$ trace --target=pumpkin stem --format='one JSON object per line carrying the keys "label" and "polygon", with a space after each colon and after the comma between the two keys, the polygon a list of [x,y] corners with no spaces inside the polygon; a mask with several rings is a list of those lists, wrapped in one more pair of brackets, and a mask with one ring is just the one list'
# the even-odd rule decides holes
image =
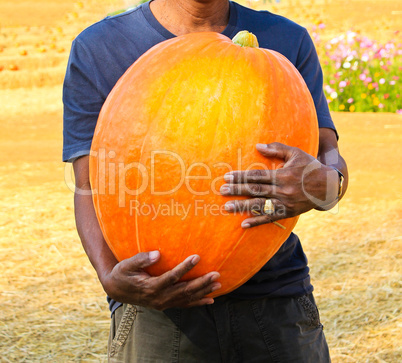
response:
{"label": "pumpkin stem", "polygon": [[245,30],[238,32],[232,40],[234,44],[236,44],[242,47],[259,47],[258,41],[256,36],[252,33],[249,32]]}

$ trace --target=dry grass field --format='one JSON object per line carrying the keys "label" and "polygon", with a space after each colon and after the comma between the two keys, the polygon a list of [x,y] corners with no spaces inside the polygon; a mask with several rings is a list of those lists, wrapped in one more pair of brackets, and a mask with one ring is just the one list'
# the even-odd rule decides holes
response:
{"label": "dry grass field", "polygon": [[[0,362],[94,362],[105,361],[109,316],[104,294],[80,244],[74,225],[71,184],[71,169],[61,162],[62,124],[61,86],[71,41],[78,32],[110,11],[125,5],[123,1],[91,0],[79,2],[57,0],[19,1],[0,0],[0,146]],[[339,130],[341,151],[348,162],[350,173],[350,188],[336,213],[311,212],[302,217],[297,229],[309,258],[316,297],[334,362],[402,362],[401,265],[402,170],[400,166],[402,116],[395,114],[366,114],[334,113],[333,117]],[[376,39],[382,39],[400,27],[401,4],[397,0],[363,1],[358,0],[318,1],[285,0],[278,4],[265,6],[307,25],[318,17],[324,19],[329,34],[337,34],[353,27]],[[249,0],[251,6],[263,6]]]}

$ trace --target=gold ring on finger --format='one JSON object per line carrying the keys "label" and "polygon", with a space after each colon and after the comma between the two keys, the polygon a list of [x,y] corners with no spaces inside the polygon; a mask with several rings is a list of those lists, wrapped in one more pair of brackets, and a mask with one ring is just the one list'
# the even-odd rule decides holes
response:
{"label": "gold ring on finger", "polygon": [[269,215],[271,215],[275,213],[275,207],[271,199],[266,199],[263,210],[264,214]]}

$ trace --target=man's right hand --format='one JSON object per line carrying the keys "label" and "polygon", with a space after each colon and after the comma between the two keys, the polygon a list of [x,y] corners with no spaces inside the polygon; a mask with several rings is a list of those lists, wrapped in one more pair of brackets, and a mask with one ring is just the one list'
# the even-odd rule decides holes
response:
{"label": "man's right hand", "polygon": [[103,237],[95,212],[92,199],[89,175],[89,156],[83,156],[73,162],[76,183],[75,202],[75,215],[77,230],[86,253],[95,269],[106,293],[113,299],[119,302],[139,305],[161,310],[173,307],[193,307],[213,303],[213,299],[204,296],[220,288],[220,283],[215,281],[219,278],[219,272],[211,272],[198,278],[184,282],[178,281],[198,263],[201,258],[197,255],[190,256],[171,270],[158,277],[152,277],[142,269],[157,262],[160,257],[159,251],[153,251],[146,253],[140,253],[128,259],[118,262]]}
{"label": "man's right hand", "polygon": [[101,277],[101,281],[106,293],[113,299],[120,302],[144,306],[159,310],[163,310],[174,307],[180,307],[184,308],[212,304],[215,300],[204,296],[210,293],[217,290],[221,287],[220,283],[215,281],[220,277],[219,272],[212,272],[192,280],[183,282],[178,281],[199,262],[200,258],[198,255],[190,256],[171,270],[157,277],[153,277],[146,273],[143,269],[157,262],[160,257],[160,253],[156,251],[146,253],[140,253],[115,265],[112,270]]}

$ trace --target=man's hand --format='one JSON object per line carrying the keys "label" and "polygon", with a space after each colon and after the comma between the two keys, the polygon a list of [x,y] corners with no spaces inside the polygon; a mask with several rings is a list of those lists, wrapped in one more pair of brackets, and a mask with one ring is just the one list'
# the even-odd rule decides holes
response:
{"label": "man's hand", "polygon": [[153,264],[159,260],[160,256],[159,251],[154,251],[147,253],[140,253],[131,258],[122,261],[116,265],[102,280],[102,284],[108,296],[120,302],[145,306],[159,310],[162,310],[173,307],[180,307],[184,308],[212,304],[215,300],[204,296],[219,289],[222,285],[218,282],[214,282],[221,276],[216,272],[212,272],[198,278],[184,282],[177,282],[198,263],[200,259],[199,255],[194,255],[187,258],[173,269],[158,277],[152,277],[142,269]]}
{"label": "man's hand", "polygon": [[[230,196],[235,195],[252,197],[244,200],[229,201],[225,205],[225,209],[230,212],[251,212],[254,216],[243,221],[242,227],[247,228],[299,215],[312,209],[326,210],[331,208],[338,202],[339,182],[339,174],[333,167],[325,165],[325,162],[342,169],[347,176],[346,165],[338,152],[335,134],[331,129],[324,129],[320,135],[320,147],[319,158],[323,163],[300,149],[279,143],[266,144],[258,144],[257,149],[260,153],[268,158],[278,158],[284,161],[283,167],[277,170],[263,170],[235,171],[226,174],[224,178],[227,183],[222,186],[220,191],[222,195]],[[264,214],[264,206],[267,199],[271,199],[275,212],[271,214]]]}
{"label": "man's hand", "polygon": [[77,230],[86,253],[95,269],[106,293],[118,302],[134,304],[162,310],[171,307],[188,307],[204,305],[213,303],[213,299],[204,296],[221,287],[220,283],[215,281],[219,278],[219,272],[211,272],[198,278],[184,282],[177,282],[199,262],[200,258],[196,255],[189,257],[173,269],[158,277],[152,277],[142,270],[159,260],[160,256],[158,251],[137,254],[131,258],[118,262],[103,237],[94,209],[89,178],[89,159],[87,155],[76,160],[73,165],[76,179],[75,206],[75,215]]}

